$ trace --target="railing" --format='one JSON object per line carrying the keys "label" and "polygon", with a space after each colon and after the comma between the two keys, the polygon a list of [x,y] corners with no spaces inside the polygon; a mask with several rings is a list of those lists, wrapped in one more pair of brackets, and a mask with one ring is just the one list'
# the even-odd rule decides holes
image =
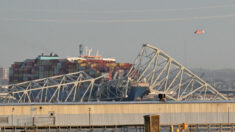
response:
{"label": "railing", "polygon": [[161,128],[161,132],[175,132],[177,131],[182,132],[180,131],[187,132],[235,132],[235,123],[223,123],[219,124],[215,123],[217,124],[188,124],[185,130],[182,130],[182,124],[176,125],[161,125],[160,130]]}
{"label": "railing", "polygon": [[[23,126],[0,126],[0,131],[3,132],[9,132],[13,131],[18,132],[18,131],[31,132],[39,132],[43,131],[52,132],[82,132],[91,132],[89,131],[98,132],[144,132],[144,125],[140,124],[142,125],[116,125],[96,126],[54,126],[56,125],[50,126],[29,126],[31,127]],[[160,127],[160,131],[163,132],[211,132],[235,132],[235,123],[229,123],[225,124],[188,124],[186,130],[182,130],[182,128],[181,124],[177,125],[161,125]]]}

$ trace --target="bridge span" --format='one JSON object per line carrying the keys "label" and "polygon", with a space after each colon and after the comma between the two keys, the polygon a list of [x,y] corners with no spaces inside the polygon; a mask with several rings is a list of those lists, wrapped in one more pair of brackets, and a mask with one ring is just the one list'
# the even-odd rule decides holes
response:
{"label": "bridge span", "polygon": [[91,103],[93,102],[85,103],[62,103],[54,104],[46,103],[8,104],[0,104],[0,126],[30,126],[34,125],[39,126],[51,125],[62,126],[66,125],[70,126],[93,125],[133,125],[144,124],[143,116],[147,114],[160,114],[160,124],[163,125],[179,124],[184,122],[192,124],[201,123],[235,123],[235,101],[213,101],[181,102],[152,102],[115,102]]}

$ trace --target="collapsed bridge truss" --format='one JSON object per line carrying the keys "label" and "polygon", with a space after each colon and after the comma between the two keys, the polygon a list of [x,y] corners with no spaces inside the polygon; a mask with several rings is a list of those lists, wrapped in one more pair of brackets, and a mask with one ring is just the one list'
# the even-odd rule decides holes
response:
{"label": "collapsed bridge truss", "polygon": [[147,84],[146,91],[150,94],[154,95],[165,94],[168,101],[169,100],[180,101],[185,100],[189,101],[200,100],[227,100],[229,99],[219,92],[212,86],[193,73],[174,59],[161,50],[149,44],[144,44],[141,50],[128,73],[123,78],[115,79],[107,81],[108,74],[105,74],[96,78],[91,77],[83,71],[61,75],[15,84],[12,84],[0,89],[5,90],[5,94],[0,92],[0,102],[9,103],[13,102],[17,103],[48,102],[46,103],[63,102],[76,102],[99,101],[107,101],[114,100],[119,101],[127,99],[130,90],[131,92],[133,81],[136,85],[142,83]]}
{"label": "collapsed bridge truss", "polygon": [[177,101],[186,100],[228,100],[225,96],[219,92],[212,86],[193,73],[174,59],[161,50],[153,46],[148,44],[144,44],[133,65],[128,74],[129,78],[136,82],[143,82],[149,84],[149,90],[150,94],[165,94],[168,99]]}
{"label": "collapsed bridge truss", "polygon": [[81,72],[77,72],[63,75],[56,76],[40,79],[16,84],[8,85],[8,93],[4,99],[3,98],[3,102],[9,102],[7,103],[13,102],[17,103],[46,102],[50,103],[57,102],[77,102],[90,101],[94,101],[95,99],[94,91],[96,91],[103,78],[107,76],[108,75],[104,75],[96,78],[92,78],[84,72],[82,70]]}

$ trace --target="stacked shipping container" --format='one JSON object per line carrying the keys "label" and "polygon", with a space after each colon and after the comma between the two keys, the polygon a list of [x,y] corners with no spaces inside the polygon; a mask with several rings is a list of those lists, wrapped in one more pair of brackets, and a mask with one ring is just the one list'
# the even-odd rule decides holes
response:
{"label": "stacked shipping container", "polygon": [[52,76],[57,75],[64,74],[81,71],[85,71],[88,74],[93,77],[96,77],[101,75],[105,73],[110,73],[110,75],[109,79],[112,79],[112,77],[115,73],[119,73],[120,72],[124,74],[126,74],[132,65],[128,63],[117,63],[114,61],[105,60],[101,59],[79,59],[71,61],[67,59],[58,59],[54,57],[53,56],[50,60],[49,56],[47,59],[39,59],[41,58],[33,59],[28,59],[22,62],[16,62],[12,64],[9,70],[9,83],[16,83],[33,80]]}

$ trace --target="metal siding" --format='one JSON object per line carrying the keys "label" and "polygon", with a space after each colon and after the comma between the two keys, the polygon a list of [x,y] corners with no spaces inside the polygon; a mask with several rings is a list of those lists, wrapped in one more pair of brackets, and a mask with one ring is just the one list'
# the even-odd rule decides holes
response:
{"label": "metal siding", "polygon": [[[87,108],[91,107],[91,125],[114,125],[137,124],[143,124],[144,120],[143,116],[149,114],[155,114],[160,115],[160,124],[180,124],[184,122],[189,123],[222,123],[235,122],[235,103],[193,103],[181,103],[179,104],[116,104],[94,105],[81,105],[36,105],[0,106],[0,115],[5,117],[8,116],[9,122],[8,124],[0,124],[0,126],[5,125],[12,125],[12,116],[13,118],[13,124],[18,126],[23,125],[32,125],[33,117],[50,117],[49,112],[54,110],[55,114],[55,125],[89,125],[88,109]],[[41,106],[42,106],[42,109],[37,109]],[[38,125],[40,125],[40,121],[38,120]],[[14,106],[14,111],[11,110]]]}
{"label": "metal siding", "polygon": [[[185,122],[189,124],[200,123],[228,123],[228,113],[164,113],[160,114],[160,123],[163,124],[180,124]],[[144,122],[144,118],[142,117],[146,114],[92,114],[91,117],[91,125],[113,125],[134,124],[143,124]],[[88,115],[84,114],[79,114],[73,115],[75,114],[71,115],[56,115],[55,118],[55,125],[87,125],[89,124],[89,120]],[[33,117],[29,115],[18,115],[13,117],[13,121],[14,119],[13,125],[18,126],[31,126],[33,123]],[[229,122],[235,122],[235,114],[234,112],[229,114],[230,115]],[[9,123],[7,124],[0,124],[1,125],[7,126],[11,126],[12,124],[12,117],[9,117]],[[52,125],[49,121],[48,124],[37,122],[35,123],[38,125]],[[40,116],[36,116],[39,117],[44,117],[47,115],[42,115]],[[155,113],[150,113],[153,114]]]}

